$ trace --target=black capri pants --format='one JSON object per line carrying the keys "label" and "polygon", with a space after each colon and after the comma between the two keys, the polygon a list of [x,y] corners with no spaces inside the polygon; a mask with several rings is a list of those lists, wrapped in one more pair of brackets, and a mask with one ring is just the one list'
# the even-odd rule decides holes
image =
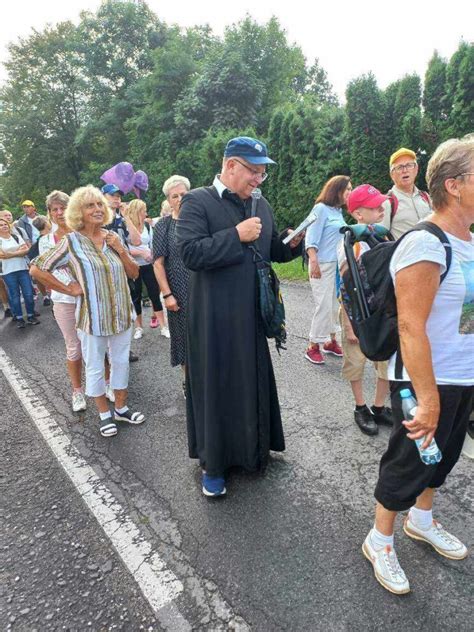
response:
{"label": "black capri pants", "polygon": [[435,439],[442,454],[442,459],[438,464],[426,465],[422,462],[414,440],[407,438],[408,431],[402,424],[404,417],[401,407],[400,391],[407,387],[414,393],[412,383],[391,381],[390,386],[394,423],[387,449],[380,462],[379,478],[375,490],[375,498],[387,509],[393,511],[405,511],[414,505],[418,496],[427,488],[440,488],[457,462],[461,453],[473,402],[474,386],[462,386],[438,385],[441,405],[439,423],[435,435]]}
{"label": "black capri pants", "polygon": [[154,273],[153,264],[139,265],[139,275],[133,283],[132,298],[137,316],[142,315],[142,284],[144,283],[147,289],[149,297],[152,303],[153,309],[155,312],[164,310],[163,309],[160,299],[160,289]]}

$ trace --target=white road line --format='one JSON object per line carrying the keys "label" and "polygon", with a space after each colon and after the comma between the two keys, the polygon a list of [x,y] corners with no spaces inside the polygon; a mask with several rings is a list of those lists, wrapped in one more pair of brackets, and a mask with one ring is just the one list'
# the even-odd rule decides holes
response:
{"label": "white road line", "polygon": [[[4,351],[0,347],[0,367],[13,390],[58,460],[126,566],[138,584],[143,594],[158,617],[161,609],[165,607],[169,612],[169,605],[183,590],[183,585],[153,550],[151,545],[142,535],[124,509],[80,454],[46,409],[40,402]],[[180,618],[180,629],[191,629],[191,625],[176,611],[173,619]]]}

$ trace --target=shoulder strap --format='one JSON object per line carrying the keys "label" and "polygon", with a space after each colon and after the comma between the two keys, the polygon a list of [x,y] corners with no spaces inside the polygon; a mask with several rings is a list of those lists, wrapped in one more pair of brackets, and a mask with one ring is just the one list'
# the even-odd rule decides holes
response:
{"label": "shoulder strap", "polygon": [[424,221],[419,223],[412,229],[407,233],[422,230],[424,230],[437,237],[443,245],[445,249],[446,255],[446,268],[445,272],[441,275],[440,280],[441,284],[449,272],[452,260],[452,247],[450,242],[447,236],[442,229],[432,222]]}
{"label": "shoulder strap", "polygon": [[431,201],[429,195],[426,191],[420,190],[419,191],[420,195],[422,198],[430,207],[431,209]]}
{"label": "shoulder strap", "polygon": [[391,209],[391,223],[398,209],[398,199],[395,194],[394,194],[392,189],[390,189],[387,193],[388,198],[389,198]]}

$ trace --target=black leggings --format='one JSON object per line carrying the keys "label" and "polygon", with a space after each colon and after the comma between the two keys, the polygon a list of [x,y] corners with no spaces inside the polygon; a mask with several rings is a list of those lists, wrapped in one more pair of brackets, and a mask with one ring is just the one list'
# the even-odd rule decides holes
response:
{"label": "black leggings", "polygon": [[132,298],[137,316],[142,315],[142,284],[144,283],[147,289],[149,298],[151,299],[154,312],[162,311],[163,309],[160,299],[160,289],[154,273],[153,264],[139,265],[139,276],[133,283]]}
{"label": "black leggings", "polygon": [[441,461],[434,465],[425,465],[421,460],[415,442],[407,437],[407,429],[402,425],[403,415],[401,407],[400,389],[409,388],[414,392],[410,382],[391,382],[390,384],[394,423],[387,450],[381,459],[379,477],[375,492],[376,499],[387,509],[393,511],[404,511],[414,505],[418,496],[427,488],[437,488],[441,486],[459,458],[466,433],[468,420],[471,412],[474,390],[473,386],[438,385],[441,407],[438,427],[435,434],[435,438],[443,456]]}

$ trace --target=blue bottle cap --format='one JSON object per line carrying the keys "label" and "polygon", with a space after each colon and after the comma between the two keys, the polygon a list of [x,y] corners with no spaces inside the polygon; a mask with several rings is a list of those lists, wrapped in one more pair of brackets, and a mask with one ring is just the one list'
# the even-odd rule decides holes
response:
{"label": "blue bottle cap", "polygon": [[410,389],[402,389],[400,392],[400,397],[403,399],[412,397],[412,393],[411,393]]}

